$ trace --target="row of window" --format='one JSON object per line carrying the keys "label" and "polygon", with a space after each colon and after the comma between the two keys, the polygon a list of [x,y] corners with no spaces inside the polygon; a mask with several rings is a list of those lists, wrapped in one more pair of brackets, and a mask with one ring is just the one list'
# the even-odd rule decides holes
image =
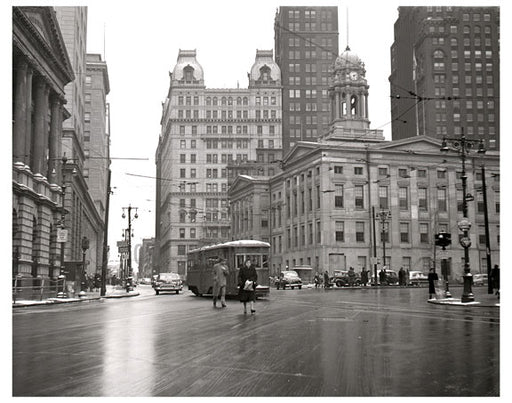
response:
{"label": "row of window", "polygon": [[[482,30],[482,27],[478,25],[471,26],[465,25],[463,28],[463,34],[467,34],[471,33],[471,29],[473,29],[473,33],[480,34]],[[441,25],[430,25],[428,28],[428,32],[432,34],[433,33],[445,33],[446,31],[445,26]],[[459,31],[459,26],[455,25],[449,25],[448,32],[452,34],[457,34]],[[491,26],[487,25],[484,28],[484,34],[491,34],[492,30]]]}
{"label": "row of window", "polygon": [[316,76],[308,76],[304,77],[304,84],[300,81],[302,81],[300,76],[289,76],[288,79],[288,84],[291,86],[299,86],[303,85],[307,86],[312,86],[321,85],[326,86],[330,84],[331,82],[331,78],[326,76],[321,76],[319,80],[318,81]]}
{"label": "row of window", "polygon": [[333,47],[334,40],[332,37],[326,38],[321,38],[318,42],[317,38],[305,36],[299,37],[290,37],[288,40],[288,47],[313,47],[317,46],[325,48],[326,47]]}
{"label": "row of window", "polygon": [[[322,10],[318,12],[315,10],[303,10],[305,19],[315,19],[319,16],[322,20],[327,19],[332,19],[332,11],[328,10]],[[300,19],[301,15],[301,10],[288,10],[288,18],[291,19]]]}
{"label": "row of window", "polygon": [[314,50],[289,50],[288,55],[288,59],[291,60],[314,59],[321,60],[328,60],[335,59],[336,55],[330,51],[320,50],[320,47],[318,51]]}
{"label": "row of window", "polygon": [[329,22],[323,22],[319,23],[315,22],[302,22],[304,23],[296,22],[288,22],[288,29],[291,31],[333,31],[333,23]]}

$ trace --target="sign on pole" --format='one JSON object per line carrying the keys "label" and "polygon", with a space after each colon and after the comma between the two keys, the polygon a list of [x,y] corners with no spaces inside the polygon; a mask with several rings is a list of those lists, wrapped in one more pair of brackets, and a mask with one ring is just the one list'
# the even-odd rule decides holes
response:
{"label": "sign on pole", "polygon": [[63,243],[67,242],[68,232],[68,230],[66,229],[58,228],[57,231],[57,242],[59,243]]}

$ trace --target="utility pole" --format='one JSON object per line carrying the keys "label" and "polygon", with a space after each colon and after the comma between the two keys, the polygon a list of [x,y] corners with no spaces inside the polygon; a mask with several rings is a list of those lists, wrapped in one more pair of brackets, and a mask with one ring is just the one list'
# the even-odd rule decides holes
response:
{"label": "utility pole", "polygon": [[106,291],[106,280],[108,261],[108,231],[109,213],[109,209],[111,189],[111,171],[109,168],[107,175],[107,189],[106,202],[105,221],[103,245],[103,256],[101,278],[101,284],[100,295],[105,297]]}
{"label": "utility pole", "polygon": [[487,196],[486,185],[485,171],[485,167],[482,163],[481,169],[482,179],[482,187],[484,207],[484,223],[485,227],[486,247],[486,260],[487,264],[488,284],[488,294],[493,294],[493,286],[491,276],[491,265],[490,242],[489,226],[488,213]]}
{"label": "utility pole", "polygon": [[131,225],[132,221],[131,212],[132,209],[135,209],[135,214],[133,218],[137,220],[138,216],[137,211],[138,207],[133,207],[130,205],[127,207],[122,207],[123,211],[122,218],[126,218],[124,211],[126,208],[128,211],[128,235],[127,233],[128,241],[128,248],[127,273],[127,277],[132,277],[131,246],[131,240],[132,234]]}

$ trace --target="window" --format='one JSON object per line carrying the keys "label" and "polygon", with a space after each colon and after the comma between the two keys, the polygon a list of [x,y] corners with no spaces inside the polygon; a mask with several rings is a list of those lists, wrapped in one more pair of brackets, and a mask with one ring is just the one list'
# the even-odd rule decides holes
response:
{"label": "window", "polygon": [[343,166],[334,166],[334,173],[337,174],[343,174]]}
{"label": "window", "polygon": [[179,256],[183,256],[186,255],[186,245],[178,245],[178,254]]}
{"label": "window", "polygon": [[446,193],[446,189],[442,188],[443,189],[437,189],[438,210],[440,212],[446,212],[447,210]]}
{"label": "window", "polygon": [[408,169],[403,168],[399,168],[398,171],[398,176],[401,178],[408,178],[409,176],[407,170]]}
{"label": "window", "polygon": [[335,208],[344,208],[344,189],[343,185],[339,184],[336,184],[335,187]]}
{"label": "window", "polygon": [[419,209],[422,210],[426,211],[428,209],[427,202],[427,188],[419,188],[418,191],[418,201]]}
{"label": "window", "polygon": [[437,173],[437,178],[440,179],[445,179],[446,177],[446,170],[438,170]]}
{"label": "window", "polygon": [[409,243],[409,223],[400,223],[400,241],[403,243]]}
{"label": "window", "polygon": [[419,224],[420,236],[420,243],[430,243],[429,236],[428,223],[421,223]]}
{"label": "window", "polygon": [[344,222],[342,221],[336,221],[335,224],[335,238],[336,242],[344,242]]}
{"label": "window", "polygon": [[386,176],[388,173],[388,168],[386,167],[380,167],[379,166],[378,171],[379,176]]}
{"label": "window", "polygon": [[364,186],[360,185],[356,185],[354,189],[355,201],[355,205],[356,209],[364,209],[364,193],[363,195]]}
{"label": "window", "polygon": [[356,241],[359,242],[365,242],[365,235],[364,222],[356,222]]}
{"label": "window", "polygon": [[389,208],[388,195],[388,187],[386,186],[380,186],[379,189],[379,205],[380,209],[388,210]]}
{"label": "window", "polygon": [[354,167],[354,174],[357,175],[363,175],[363,167]]}
{"label": "window", "polygon": [[427,171],[424,169],[418,169],[417,174],[418,178],[426,178],[427,176]]}
{"label": "window", "polygon": [[400,210],[408,210],[408,188],[406,187],[399,187],[399,206]]}
{"label": "window", "polygon": [[179,237],[181,238],[185,238],[185,228],[179,228]]}

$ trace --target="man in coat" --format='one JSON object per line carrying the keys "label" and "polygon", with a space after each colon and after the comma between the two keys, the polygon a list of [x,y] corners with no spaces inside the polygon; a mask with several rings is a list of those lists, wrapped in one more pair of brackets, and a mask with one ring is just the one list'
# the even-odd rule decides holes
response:
{"label": "man in coat", "polygon": [[229,270],[226,264],[226,260],[224,257],[220,257],[218,261],[213,268],[213,306],[216,307],[217,301],[220,293],[220,297],[222,308],[226,307],[225,299],[226,291],[227,277]]}

